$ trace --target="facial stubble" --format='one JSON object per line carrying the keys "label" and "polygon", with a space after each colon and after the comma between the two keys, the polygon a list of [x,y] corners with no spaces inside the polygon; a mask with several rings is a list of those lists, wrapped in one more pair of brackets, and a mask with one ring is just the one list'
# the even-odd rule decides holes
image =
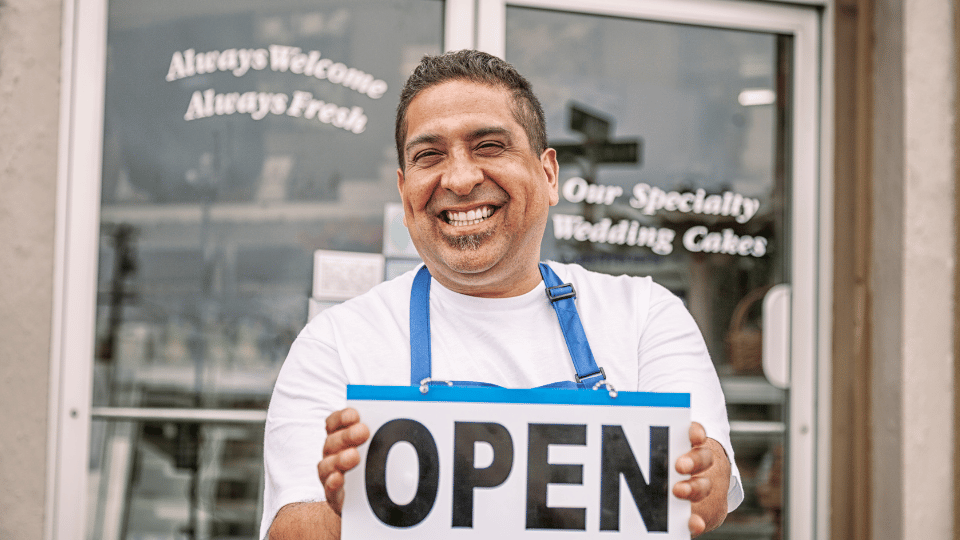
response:
{"label": "facial stubble", "polygon": [[443,239],[452,247],[461,251],[475,251],[479,250],[485,240],[491,237],[494,233],[493,229],[489,229],[483,232],[475,234],[456,235],[442,234]]}

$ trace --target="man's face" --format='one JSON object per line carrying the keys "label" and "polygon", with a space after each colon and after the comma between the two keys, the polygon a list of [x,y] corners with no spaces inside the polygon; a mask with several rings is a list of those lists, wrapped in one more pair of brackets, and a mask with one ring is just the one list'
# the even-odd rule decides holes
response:
{"label": "man's face", "polygon": [[540,280],[537,264],[549,206],[558,203],[556,154],[549,148],[540,157],[534,154],[523,127],[514,119],[511,94],[503,88],[466,81],[450,81],[425,89],[409,104],[403,157],[405,171],[398,170],[398,186],[404,206],[404,221],[419,252],[436,279],[452,290],[478,296],[511,296],[529,291]]}

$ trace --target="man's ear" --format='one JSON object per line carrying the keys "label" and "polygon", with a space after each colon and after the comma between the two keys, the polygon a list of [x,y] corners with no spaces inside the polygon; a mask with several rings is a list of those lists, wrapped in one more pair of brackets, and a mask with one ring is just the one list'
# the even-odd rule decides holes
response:
{"label": "man's ear", "polygon": [[550,205],[553,206],[559,203],[558,185],[559,167],[555,149],[551,148],[547,148],[541,155],[541,163],[548,183],[550,187]]}
{"label": "man's ear", "polygon": [[398,168],[397,171],[397,185],[398,189],[404,209],[403,216],[403,222],[404,226],[408,226],[406,216],[406,204],[404,200],[404,194],[403,190],[404,182],[404,174],[402,169]]}

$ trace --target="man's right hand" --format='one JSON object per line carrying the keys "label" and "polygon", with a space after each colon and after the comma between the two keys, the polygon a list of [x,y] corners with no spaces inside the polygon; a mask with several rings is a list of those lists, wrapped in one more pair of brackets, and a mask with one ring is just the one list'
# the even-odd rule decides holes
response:
{"label": "man's right hand", "polygon": [[324,487],[327,504],[339,516],[341,512],[344,499],[344,473],[358,465],[360,460],[360,456],[357,447],[366,442],[370,435],[368,426],[360,422],[359,412],[352,408],[347,408],[328,415],[326,422],[327,437],[323,450],[323,458],[317,466],[320,480]]}
{"label": "man's right hand", "polygon": [[271,527],[269,533],[269,540],[300,540],[305,539],[328,540],[338,540],[340,536],[340,518],[344,497],[344,473],[358,465],[360,457],[356,448],[369,438],[369,428],[361,423],[358,412],[350,407],[333,413],[326,419],[326,430],[328,435],[323,450],[323,458],[317,466],[319,478],[324,487],[327,502],[291,503],[280,509]]}

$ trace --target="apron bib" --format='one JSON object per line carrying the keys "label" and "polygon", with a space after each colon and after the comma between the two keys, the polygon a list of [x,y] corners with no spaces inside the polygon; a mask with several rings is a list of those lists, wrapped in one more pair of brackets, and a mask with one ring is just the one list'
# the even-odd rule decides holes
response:
{"label": "apron bib", "polygon": [[[599,388],[602,384],[613,390],[606,381],[604,371],[596,364],[575,305],[576,292],[572,284],[562,282],[552,269],[544,263],[540,263],[539,268],[546,287],[546,296],[556,313],[565,341],[576,371],[575,381],[557,381],[537,388],[576,389]],[[411,291],[410,308],[411,386],[421,386],[421,391],[425,393],[430,384],[440,384],[459,387],[497,387],[490,383],[471,381],[436,381],[431,378],[431,341],[429,311],[429,298],[431,275],[424,264],[415,277]]]}

